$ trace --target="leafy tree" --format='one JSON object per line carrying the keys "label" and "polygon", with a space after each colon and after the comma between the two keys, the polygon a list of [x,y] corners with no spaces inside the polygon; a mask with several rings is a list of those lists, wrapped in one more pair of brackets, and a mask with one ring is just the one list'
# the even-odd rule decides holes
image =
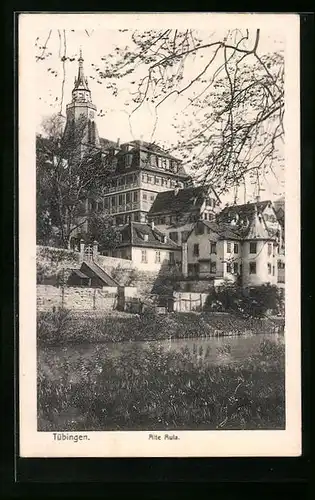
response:
{"label": "leafy tree", "polygon": [[55,236],[62,246],[69,249],[71,239],[78,231],[94,217],[94,211],[93,200],[102,196],[104,191],[109,173],[112,167],[109,157],[96,147],[84,141],[86,130],[86,120],[82,117],[67,135],[66,141],[53,119],[50,123],[50,129],[46,121],[45,127],[49,129],[46,137],[37,137],[37,217],[39,228],[38,237],[43,238],[47,232],[51,236],[53,227],[55,229]]}
{"label": "leafy tree", "polygon": [[111,217],[107,213],[103,212],[101,213],[95,213],[91,216],[89,224],[89,229],[87,235],[87,239],[91,241],[95,240],[98,242],[100,251],[117,248],[117,247],[121,241],[121,233],[119,228],[115,226]]}
{"label": "leafy tree", "polygon": [[[259,29],[254,31],[237,29],[220,31],[207,31],[170,29],[137,31],[132,30],[118,30],[124,33],[124,43],[117,45],[113,53],[105,54],[93,66],[97,83],[102,84],[116,96],[126,87],[133,89],[125,104],[125,109],[130,109],[130,118],[141,107],[149,107],[155,114],[156,119],[151,138],[152,142],[162,106],[178,105],[179,110],[172,123],[178,132],[179,140],[170,148],[181,154],[186,164],[194,170],[197,178],[202,182],[212,182],[219,193],[243,184],[245,191],[249,181],[259,189],[265,175],[274,175],[277,179],[282,168],[282,156],[284,100],[284,58],[281,50],[262,53],[262,35]],[[52,54],[51,41],[54,35],[60,39],[59,55],[64,81],[66,64],[76,60],[68,53],[67,42],[72,33],[64,30],[55,33],[51,30],[42,46],[37,40],[38,53],[37,60],[42,61]],[[87,37],[92,37],[93,33],[86,31]],[[57,73],[49,68],[54,77]],[[62,108],[63,90],[60,103]],[[129,44],[125,43],[129,34]]]}

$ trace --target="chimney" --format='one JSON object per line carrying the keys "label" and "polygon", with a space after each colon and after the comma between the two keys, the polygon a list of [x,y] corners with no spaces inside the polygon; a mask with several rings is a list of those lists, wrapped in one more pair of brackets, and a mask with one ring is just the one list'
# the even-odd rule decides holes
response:
{"label": "chimney", "polygon": [[120,146],[120,138],[118,138],[117,141],[116,145],[118,149]]}
{"label": "chimney", "polygon": [[95,239],[93,242],[93,261],[95,261],[97,257],[98,253],[98,243]]}
{"label": "chimney", "polygon": [[183,277],[187,277],[188,275],[188,247],[187,242],[183,242],[182,245],[182,271]]}
{"label": "chimney", "polygon": [[261,200],[260,195],[256,196],[256,202],[260,202]]}
{"label": "chimney", "polygon": [[82,238],[80,241],[80,262],[82,263],[84,259],[85,242],[84,241]]}
{"label": "chimney", "polygon": [[154,230],[155,226],[154,220],[153,219],[150,223],[151,229]]}

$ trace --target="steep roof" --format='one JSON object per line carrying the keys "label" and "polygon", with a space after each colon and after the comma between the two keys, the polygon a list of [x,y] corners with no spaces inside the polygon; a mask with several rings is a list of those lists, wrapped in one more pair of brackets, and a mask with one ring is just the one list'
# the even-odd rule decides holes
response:
{"label": "steep roof", "polygon": [[167,191],[158,193],[149,212],[149,215],[174,213],[191,212],[196,211],[201,208],[207,192],[203,186],[198,186],[196,187],[189,187],[184,189],[180,189],[176,194],[175,190]]}
{"label": "steep roof", "polygon": [[220,220],[226,220],[232,217],[236,214],[240,217],[247,217],[251,219],[257,207],[258,212],[263,212],[268,205],[272,203],[269,199],[264,201],[254,202],[245,204],[237,205],[226,206],[220,213]]}
{"label": "steep roof", "polygon": [[[234,232],[228,224],[220,223],[209,221],[203,220],[205,221],[202,221],[206,227],[210,228],[211,230],[219,235],[220,239],[229,239],[234,240],[232,239],[241,240],[241,235],[235,230]],[[201,222],[200,220],[199,223]]]}
{"label": "steep roof", "polygon": [[226,206],[218,215],[218,221],[229,224],[233,231],[236,231],[244,239],[277,239],[277,230],[267,225],[265,219],[264,221],[263,212],[267,206],[273,206],[270,200],[256,202],[239,205]]}
{"label": "steep roof", "polygon": [[91,273],[98,277],[103,282],[105,286],[118,286],[118,282],[115,280],[106,272],[99,266],[94,262],[90,261],[86,261],[82,263],[80,270],[82,272],[86,275],[90,277]]}
{"label": "steep roof", "polygon": [[126,144],[129,144],[143,151],[145,151],[151,153],[155,153],[166,158],[172,159],[178,162],[181,161],[166,151],[161,147],[158,145],[154,143],[150,143],[142,140],[134,140]]}
{"label": "steep roof", "polygon": [[[121,228],[122,240],[121,244],[117,245],[120,247],[133,245],[134,246],[148,248],[156,248],[161,249],[176,250],[180,249],[179,245],[178,245],[161,232],[155,228],[153,229],[149,224],[134,222],[130,222],[130,223]],[[164,243],[163,238],[166,238]]]}

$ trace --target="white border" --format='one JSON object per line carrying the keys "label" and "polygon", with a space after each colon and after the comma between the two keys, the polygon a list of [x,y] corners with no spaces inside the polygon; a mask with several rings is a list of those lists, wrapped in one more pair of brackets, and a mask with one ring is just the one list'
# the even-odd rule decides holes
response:
{"label": "white border", "polygon": [[[292,14],[199,14],[195,13],[151,14],[20,14],[19,23],[19,243],[20,247],[19,264],[19,287],[20,411],[20,457],[206,457],[300,456],[301,452],[301,400],[300,289],[300,164],[299,55],[299,16]],[[286,107],[285,111],[286,151],[286,376],[286,431],[176,431],[179,441],[148,441],[148,432],[88,432],[89,441],[67,442],[53,441],[53,434],[49,432],[37,432],[36,377],[36,240],[35,217],[36,184],[35,173],[35,124],[36,90],[34,64],[34,29],[56,28],[63,29],[97,29],[133,27],[137,29],[175,25],[179,28],[185,27],[207,29],[210,23],[215,26],[257,28],[266,25],[269,29],[282,30],[286,37],[285,72],[285,83]]]}

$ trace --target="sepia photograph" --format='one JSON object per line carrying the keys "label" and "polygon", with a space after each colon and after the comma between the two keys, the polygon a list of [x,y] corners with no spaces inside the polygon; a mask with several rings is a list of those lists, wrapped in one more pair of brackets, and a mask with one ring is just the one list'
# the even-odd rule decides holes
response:
{"label": "sepia photograph", "polygon": [[[35,308],[32,326],[32,352],[35,434],[51,436],[50,443],[90,441],[91,432],[144,431],[146,442],[184,440],[180,431],[218,431],[218,439],[229,431],[285,431],[287,427],[287,334],[288,253],[288,199],[293,214],[298,212],[299,200],[288,196],[287,185],[293,182],[298,164],[289,172],[292,177],[288,182],[288,146],[293,136],[286,133],[286,76],[293,65],[287,61],[288,30],[278,28],[281,23],[253,22],[245,16],[220,15],[220,22],[189,23],[189,16],[177,23],[175,14],[165,23],[125,22],[110,22],[111,13],[103,23],[101,15],[68,15],[80,22],[63,22],[67,15],[56,15],[30,14],[34,28],[25,30],[29,53],[24,58],[20,55],[20,78],[31,60],[32,104],[22,116],[32,116],[28,135],[32,141],[33,158],[27,158],[33,184],[30,200],[34,214],[32,267],[37,269],[31,294]],[[298,318],[299,306],[296,298],[296,311],[290,310]]]}

